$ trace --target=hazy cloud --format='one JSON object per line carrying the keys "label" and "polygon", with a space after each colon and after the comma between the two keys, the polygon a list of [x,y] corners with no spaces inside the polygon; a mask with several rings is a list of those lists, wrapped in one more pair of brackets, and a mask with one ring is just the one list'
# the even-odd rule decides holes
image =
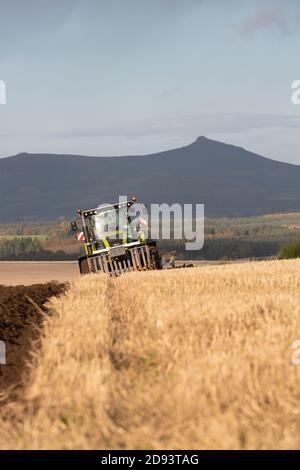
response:
{"label": "hazy cloud", "polygon": [[32,132],[25,135],[21,133],[10,134],[0,133],[1,141],[0,156],[7,156],[21,151],[37,153],[66,153],[88,155],[104,155],[108,156],[140,154],[149,154],[189,144],[201,135],[220,141],[240,146],[257,153],[279,160],[299,164],[300,146],[299,142],[300,116],[280,114],[210,113],[195,113],[171,117],[157,118],[134,121],[105,124],[92,127],[68,129],[51,133],[47,132],[36,134]]}
{"label": "hazy cloud", "polygon": [[269,29],[274,29],[278,31],[283,34],[288,33],[290,28],[289,25],[289,18],[286,12],[282,7],[276,6],[268,6],[270,7],[265,7],[258,10],[252,15],[244,19],[236,28],[239,33],[245,35],[251,35],[258,31]]}
{"label": "hazy cloud", "polygon": [[272,128],[281,128],[300,129],[300,116],[277,114],[255,114],[233,113],[214,114],[212,113],[200,113],[171,118],[165,117],[154,121],[150,120],[142,120],[125,124],[105,125],[93,128],[72,129],[68,129],[47,135],[47,137],[76,139],[79,138],[103,138],[117,136],[123,137],[131,139],[154,135],[186,135],[186,136],[210,133],[222,133],[226,132],[235,133],[245,132],[257,129]]}

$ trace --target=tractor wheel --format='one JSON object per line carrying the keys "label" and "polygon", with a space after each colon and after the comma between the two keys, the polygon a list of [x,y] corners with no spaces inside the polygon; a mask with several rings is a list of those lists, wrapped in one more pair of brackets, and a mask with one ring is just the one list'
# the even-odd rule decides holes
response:
{"label": "tractor wheel", "polygon": [[80,273],[84,275],[85,274],[89,274],[90,272],[89,266],[88,264],[87,257],[82,257],[77,261],[79,261],[79,265]]}
{"label": "tractor wheel", "polygon": [[151,265],[152,269],[162,269],[161,258],[161,257],[156,247],[150,247],[150,251]]}

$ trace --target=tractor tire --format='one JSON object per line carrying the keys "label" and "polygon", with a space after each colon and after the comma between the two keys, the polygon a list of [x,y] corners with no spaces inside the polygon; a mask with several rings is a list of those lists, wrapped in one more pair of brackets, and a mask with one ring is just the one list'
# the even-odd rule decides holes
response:
{"label": "tractor tire", "polygon": [[79,265],[80,274],[85,275],[90,273],[89,265],[88,264],[87,257],[82,257],[78,259]]}
{"label": "tractor tire", "polygon": [[152,269],[157,270],[163,269],[162,268],[162,262],[161,257],[159,253],[157,248],[154,246],[150,248],[150,252],[151,264]]}

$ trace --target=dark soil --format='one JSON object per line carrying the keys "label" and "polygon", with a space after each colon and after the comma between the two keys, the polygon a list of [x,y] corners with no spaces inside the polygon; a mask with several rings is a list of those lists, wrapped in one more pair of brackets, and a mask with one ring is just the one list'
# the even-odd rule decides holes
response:
{"label": "dark soil", "polygon": [[7,393],[12,387],[14,389],[21,384],[28,370],[27,365],[33,343],[39,339],[39,331],[42,326],[44,315],[51,314],[47,310],[44,305],[50,297],[60,295],[65,289],[65,285],[52,282],[45,284],[38,284],[30,286],[20,286],[12,287],[0,286],[0,340],[4,342],[6,347],[6,364],[0,364],[0,393]]}

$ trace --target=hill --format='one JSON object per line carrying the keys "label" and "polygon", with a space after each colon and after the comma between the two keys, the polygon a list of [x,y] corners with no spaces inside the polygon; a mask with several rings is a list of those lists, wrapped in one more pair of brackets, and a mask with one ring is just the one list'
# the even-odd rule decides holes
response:
{"label": "hill", "polygon": [[97,205],[102,202],[114,202],[119,195],[128,195],[137,194],[139,199],[148,203],[155,202],[204,203],[207,216],[232,216],[255,215],[266,213],[294,211],[300,209],[300,166],[275,161],[250,152],[242,148],[201,137],[188,146],[145,156],[102,157],[90,157],[74,155],[20,154],[11,157],[0,159],[0,221],[48,219],[62,217],[71,217],[76,207],[89,208]]}

